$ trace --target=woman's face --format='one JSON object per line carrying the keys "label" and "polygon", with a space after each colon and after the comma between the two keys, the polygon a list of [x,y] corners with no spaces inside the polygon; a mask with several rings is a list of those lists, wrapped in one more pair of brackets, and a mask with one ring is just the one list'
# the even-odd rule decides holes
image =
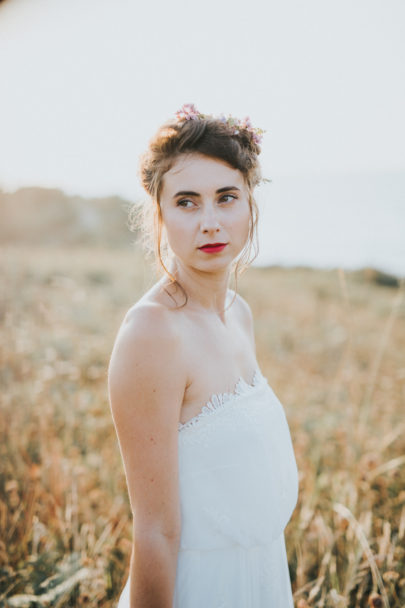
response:
{"label": "woman's face", "polygon": [[[248,190],[241,172],[223,161],[200,154],[194,153],[180,156],[170,170],[164,174],[160,202],[163,223],[165,227],[169,244],[175,256],[185,264],[204,271],[214,271],[224,269],[237,257],[245,245],[249,234],[250,216],[250,208],[248,198]],[[203,251],[200,247],[215,243],[227,244],[220,250]]]}

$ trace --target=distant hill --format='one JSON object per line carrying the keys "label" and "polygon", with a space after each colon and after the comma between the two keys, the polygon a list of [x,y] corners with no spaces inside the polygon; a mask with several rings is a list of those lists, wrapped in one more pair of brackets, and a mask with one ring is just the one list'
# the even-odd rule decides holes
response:
{"label": "distant hill", "polygon": [[50,189],[38,187],[23,187],[12,193],[0,191],[0,244],[14,244],[18,243],[47,245],[64,244],[90,244],[116,247],[129,246],[137,236],[127,228],[127,209],[130,203],[119,197],[92,198],[90,199],[79,196],[70,196],[58,189]]}

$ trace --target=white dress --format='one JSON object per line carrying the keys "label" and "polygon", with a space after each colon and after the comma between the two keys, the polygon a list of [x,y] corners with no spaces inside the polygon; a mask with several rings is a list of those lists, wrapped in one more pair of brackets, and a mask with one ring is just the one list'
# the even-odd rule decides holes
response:
{"label": "white dress", "polygon": [[[283,406],[258,367],[250,385],[240,377],[233,393],[214,394],[199,414],[178,428],[179,472],[182,527],[173,603],[173,608],[294,608],[285,544],[284,530],[296,505],[298,493],[298,473],[290,433]],[[119,599],[118,608],[129,608],[129,577]]]}

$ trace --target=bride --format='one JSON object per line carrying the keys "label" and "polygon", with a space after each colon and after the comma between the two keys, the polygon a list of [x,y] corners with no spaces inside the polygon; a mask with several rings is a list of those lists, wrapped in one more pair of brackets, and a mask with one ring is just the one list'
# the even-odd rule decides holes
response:
{"label": "bride", "polygon": [[162,278],[129,309],[119,329],[111,355],[108,376],[110,406],[122,456],[133,517],[133,547],[127,581],[119,599],[118,608],[292,608],[293,602],[283,531],[297,502],[297,472],[290,434],[283,407],[260,370],[256,358],[253,320],[249,304],[228,286],[231,274],[245,268],[257,231],[258,210],[252,192],[261,180],[258,158],[262,131],[246,120],[201,114],[192,104],[185,104],[174,117],[159,128],[141,159],[140,178],[149,198],[149,207],[142,217],[143,227],[152,236],[157,260],[164,272]]}

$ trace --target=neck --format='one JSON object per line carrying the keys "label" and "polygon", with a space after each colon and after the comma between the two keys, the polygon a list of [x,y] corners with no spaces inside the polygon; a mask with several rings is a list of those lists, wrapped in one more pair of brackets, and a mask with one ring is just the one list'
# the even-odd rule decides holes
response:
{"label": "neck", "polygon": [[[173,259],[169,270],[184,289],[187,295],[187,302],[186,307],[191,310],[204,312],[208,314],[217,314],[224,323],[225,321],[225,310],[227,303],[227,296],[230,273],[230,267],[223,270],[212,273],[202,272],[185,266],[177,259]],[[166,287],[171,281],[165,276],[162,280],[162,285]],[[183,296],[177,296],[178,290],[175,297],[177,302],[179,300],[183,301]]]}

